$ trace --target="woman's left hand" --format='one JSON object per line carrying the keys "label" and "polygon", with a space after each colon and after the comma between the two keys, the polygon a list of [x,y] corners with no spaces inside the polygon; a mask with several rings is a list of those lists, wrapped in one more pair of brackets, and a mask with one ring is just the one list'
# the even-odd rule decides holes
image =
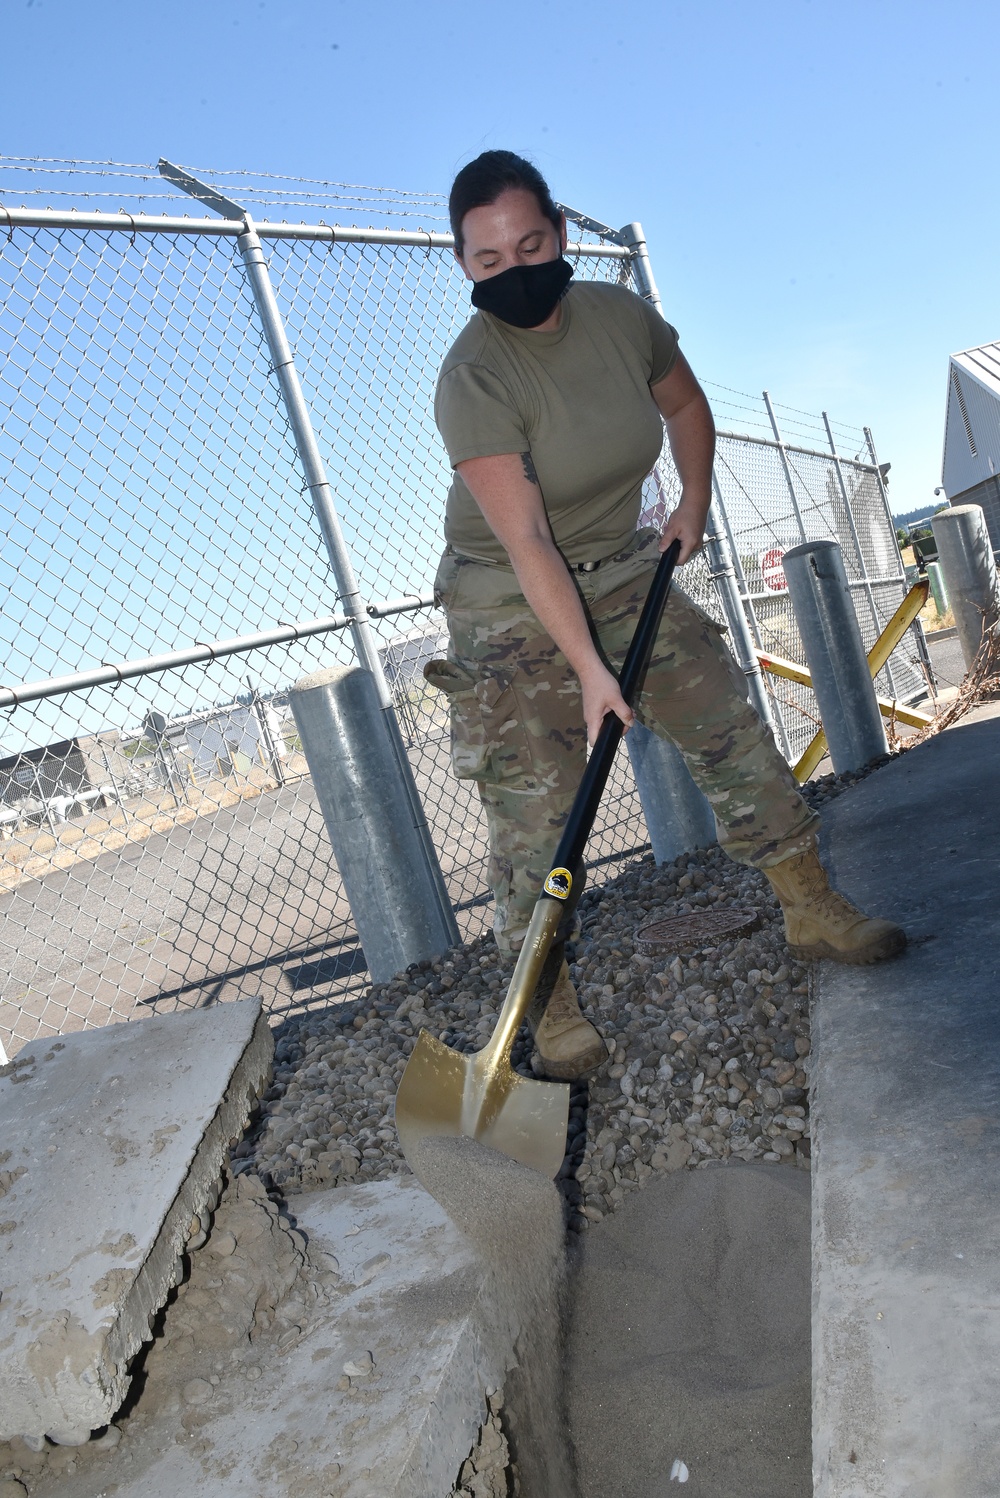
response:
{"label": "woman's left hand", "polygon": [[681,540],[678,565],[682,565],[702,547],[708,505],[685,501],[684,498],[669,517],[661,535],[659,550],[664,552],[675,539]]}

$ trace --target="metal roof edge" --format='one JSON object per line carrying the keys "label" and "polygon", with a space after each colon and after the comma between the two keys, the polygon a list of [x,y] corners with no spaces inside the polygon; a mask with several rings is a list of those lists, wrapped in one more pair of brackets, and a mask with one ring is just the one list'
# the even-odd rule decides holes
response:
{"label": "metal roof edge", "polygon": [[959,357],[964,354],[971,354],[985,348],[994,347],[1000,349],[1000,339],[996,340],[987,340],[983,344],[974,346],[954,352],[949,355],[949,359],[954,359]]}
{"label": "metal roof edge", "polygon": [[[959,369],[963,375],[967,376],[995,399],[1000,399],[1000,342],[993,344],[985,344],[949,356],[949,384],[952,366]],[[972,356],[987,349],[996,349],[995,360],[998,369],[995,374],[983,368],[982,363],[976,364]]]}

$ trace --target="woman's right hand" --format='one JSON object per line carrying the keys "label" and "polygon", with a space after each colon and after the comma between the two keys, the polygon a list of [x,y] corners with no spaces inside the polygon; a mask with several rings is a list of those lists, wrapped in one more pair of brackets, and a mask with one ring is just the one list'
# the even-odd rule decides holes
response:
{"label": "woman's right hand", "polygon": [[580,674],[583,697],[583,710],[587,731],[588,743],[593,747],[608,712],[613,712],[621,719],[626,732],[635,720],[633,712],[626,704],[621,694],[618,681],[595,654],[594,665]]}

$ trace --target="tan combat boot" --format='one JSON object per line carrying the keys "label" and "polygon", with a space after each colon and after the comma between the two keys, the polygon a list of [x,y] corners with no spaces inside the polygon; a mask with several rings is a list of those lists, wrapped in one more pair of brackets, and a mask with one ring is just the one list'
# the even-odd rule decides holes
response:
{"label": "tan combat boot", "polygon": [[794,956],[800,959],[829,959],[850,964],[871,964],[897,955],[906,946],[906,936],[901,927],[887,920],[868,918],[842,896],[830,889],[826,872],[815,850],[811,849],[763,870],[778,898],[783,912],[788,945]]}
{"label": "tan combat boot", "polygon": [[549,954],[527,1016],[534,1038],[537,1053],[549,1078],[561,1080],[574,1080],[596,1070],[607,1058],[608,1053],[598,1030],[583,1017],[563,953],[563,943],[558,943]]}

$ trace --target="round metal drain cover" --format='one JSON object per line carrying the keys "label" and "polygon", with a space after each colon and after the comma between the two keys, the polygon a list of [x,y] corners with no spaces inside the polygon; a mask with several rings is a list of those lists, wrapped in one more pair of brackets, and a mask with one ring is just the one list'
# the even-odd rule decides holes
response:
{"label": "round metal drain cover", "polygon": [[636,950],[654,956],[666,951],[714,946],[753,930],[759,923],[758,911],[747,908],[725,908],[687,913],[656,922],[638,930],[636,934]]}

